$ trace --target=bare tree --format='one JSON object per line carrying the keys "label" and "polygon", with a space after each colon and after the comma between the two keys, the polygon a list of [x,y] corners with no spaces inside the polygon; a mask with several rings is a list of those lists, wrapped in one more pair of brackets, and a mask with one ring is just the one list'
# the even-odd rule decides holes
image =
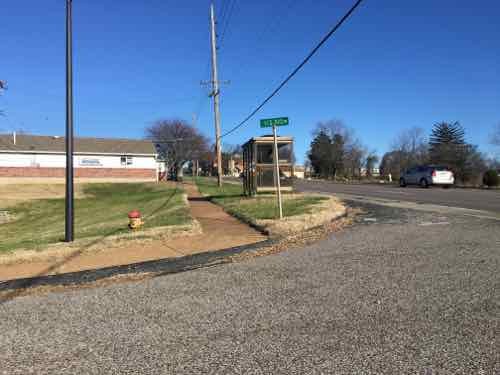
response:
{"label": "bare tree", "polygon": [[428,159],[428,144],[424,134],[425,134],[424,129],[417,127],[410,127],[412,128],[402,130],[393,142],[392,149],[398,151],[400,155],[400,168],[405,169],[420,164],[426,163]]}
{"label": "bare tree", "polygon": [[344,145],[348,146],[356,141],[353,130],[347,126],[345,124],[342,120],[338,119],[330,119],[332,120],[322,121],[318,122],[314,131],[313,130],[313,135],[317,135],[320,131],[326,134],[332,139],[337,135],[343,136],[342,137]]}
{"label": "bare tree", "polygon": [[358,140],[347,145],[344,156],[344,168],[346,177],[353,177],[357,178],[361,177],[361,170],[365,164],[365,160],[367,153],[366,149],[359,140]]}
{"label": "bare tree", "polygon": [[391,143],[391,151],[388,152],[383,156],[380,167],[382,175],[386,176],[391,175],[393,179],[399,179],[401,171],[416,165],[428,163],[428,144],[424,134],[425,134],[424,129],[417,127],[413,127],[411,128],[402,130]]}
{"label": "bare tree", "polygon": [[405,155],[407,167],[416,164],[425,163],[428,157],[428,148],[424,130],[418,127],[413,127],[401,131],[392,143],[392,149],[400,152]]}
{"label": "bare tree", "polygon": [[208,141],[197,129],[183,120],[177,119],[167,119],[157,121],[145,130],[146,134],[146,138],[151,140],[155,145],[160,157],[167,163],[167,169],[174,173],[175,178],[182,178],[182,169],[185,163],[200,158],[209,151]]}

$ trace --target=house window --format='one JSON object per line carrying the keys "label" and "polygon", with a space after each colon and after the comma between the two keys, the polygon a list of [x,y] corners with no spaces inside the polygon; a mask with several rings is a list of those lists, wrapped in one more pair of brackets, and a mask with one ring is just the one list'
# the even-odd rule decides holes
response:
{"label": "house window", "polygon": [[127,156],[125,155],[120,157],[122,158],[120,159],[121,163],[122,166],[131,165],[133,164],[132,156]]}

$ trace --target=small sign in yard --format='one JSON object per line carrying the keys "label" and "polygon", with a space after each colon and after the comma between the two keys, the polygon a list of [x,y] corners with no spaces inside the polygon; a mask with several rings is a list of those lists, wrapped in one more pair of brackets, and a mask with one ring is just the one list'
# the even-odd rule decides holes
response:
{"label": "small sign in yard", "polygon": [[276,126],[285,126],[289,124],[289,120],[288,117],[278,117],[280,118],[262,119],[260,121],[260,127],[262,128],[266,128]]}
{"label": "small sign in yard", "polygon": [[10,221],[9,211],[0,211],[0,224],[6,223]]}

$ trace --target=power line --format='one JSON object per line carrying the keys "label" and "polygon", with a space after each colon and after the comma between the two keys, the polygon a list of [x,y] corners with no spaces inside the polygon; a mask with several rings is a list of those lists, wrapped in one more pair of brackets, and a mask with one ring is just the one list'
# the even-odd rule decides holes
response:
{"label": "power line", "polygon": [[218,19],[220,20],[220,24],[222,25],[224,21],[227,14],[227,11],[229,7],[231,0],[226,0],[228,1],[224,1],[220,10],[220,12],[217,18]]}
{"label": "power line", "polygon": [[290,81],[321,47],[342,25],[351,15],[361,3],[364,0],[357,0],[353,6],[349,10],[337,23],[321,40],[306,57],[287,77],[261,104],[257,107],[242,121],[237,125],[228,131],[224,133],[221,137],[222,138],[232,133],[245,124],[249,120],[273,97]]}
{"label": "power line", "polygon": [[[255,44],[258,47],[253,50],[253,54],[256,55],[258,51],[262,50],[262,46],[261,42],[263,41],[264,37],[272,31],[275,32],[281,29],[280,26],[286,19],[292,9],[298,2],[298,0],[289,0],[288,4],[286,8],[282,10],[278,10],[279,17],[272,14],[273,19],[276,18],[276,21],[272,22],[266,22],[265,26],[261,30],[256,39]],[[251,63],[251,59],[244,59],[241,64],[239,64],[235,72],[232,73],[233,76],[236,76],[242,72]]]}
{"label": "power line", "polygon": [[221,36],[219,42],[219,48],[221,46],[225,36],[228,29],[228,27],[231,21],[231,18],[233,14],[237,0],[233,0],[228,12],[229,12],[226,17],[226,21],[222,31]]}
{"label": "power line", "polygon": [[[209,99],[209,96],[206,91],[202,88],[204,87],[200,87],[200,95],[194,112],[197,119],[200,117],[201,112],[203,108],[203,104]],[[206,67],[204,71],[204,78],[208,76],[210,72],[210,56],[207,61]]]}

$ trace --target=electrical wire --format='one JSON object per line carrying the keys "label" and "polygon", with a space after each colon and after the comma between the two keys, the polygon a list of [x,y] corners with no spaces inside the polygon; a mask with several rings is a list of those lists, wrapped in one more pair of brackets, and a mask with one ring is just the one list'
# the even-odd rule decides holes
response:
{"label": "electrical wire", "polygon": [[226,17],[226,21],[224,26],[222,30],[221,37],[220,37],[218,45],[219,45],[219,49],[221,47],[225,36],[232,18],[237,0],[233,0],[228,12],[229,12]]}
{"label": "electrical wire", "polygon": [[[256,39],[255,44],[257,47],[252,51],[253,55],[258,55],[257,51],[258,52],[262,50],[262,42],[265,36],[271,32],[276,33],[276,31],[281,29],[281,25],[287,18],[287,17],[298,2],[298,0],[289,0],[288,4],[286,8],[282,10],[278,10],[279,17],[272,15],[278,19],[274,22],[266,22],[265,26],[261,30]],[[251,59],[244,59],[237,67],[236,71],[232,72],[232,75],[236,77],[245,69],[246,69],[251,62]]]}
{"label": "electrical wire", "polygon": [[[198,120],[204,107],[203,105],[204,105],[209,98],[209,96],[207,92],[202,87],[200,90],[200,94],[194,113],[196,121]],[[205,77],[209,74],[210,66],[210,58],[209,58],[206,65],[204,77]]]}
{"label": "electrical wire", "polygon": [[321,40],[312,50],[306,57],[278,86],[273,92],[242,121],[231,129],[223,134],[222,134],[220,138],[226,137],[228,135],[232,133],[241,127],[245,124],[286,85],[302,68],[315,54],[321,47],[342,25],[351,15],[361,3],[364,0],[357,0],[354,4],[349,10],[336,24]]}
{"label": "electrical wire", "polygon": [[[216,15],[216,20],[220,20],[220,22],[221,26],[222,25],[224,21],[227,14],[227,11],[229,7],[229,5],[228,5],[231,1],[232,0],[228,0],[223,2],[218,18]],[[214,4],[215,7],[215,1],[213,4]],[[218,23],[219,23],[219,22],[215,21]]]}

